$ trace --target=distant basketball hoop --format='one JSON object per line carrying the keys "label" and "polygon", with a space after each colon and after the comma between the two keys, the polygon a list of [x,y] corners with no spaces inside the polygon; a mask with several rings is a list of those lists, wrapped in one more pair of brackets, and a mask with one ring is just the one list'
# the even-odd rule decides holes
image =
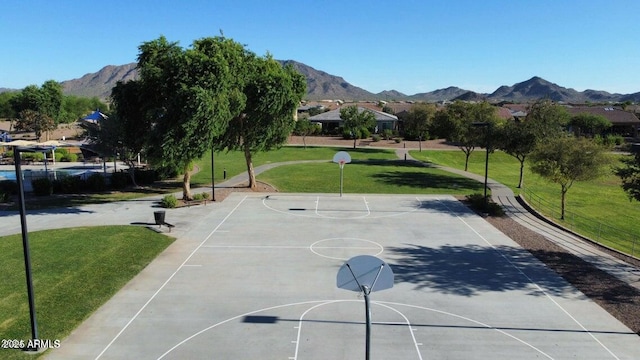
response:
{"label": "distant basketball hoop", "polygon": [[333,160],[334,163],[338,163],[340,167],[340,195],[342,198],[343,190],[343,173],[344,165],[351,162],[351,158],[349,154],[348,153],[344,151],[340,151],[334,155]]}

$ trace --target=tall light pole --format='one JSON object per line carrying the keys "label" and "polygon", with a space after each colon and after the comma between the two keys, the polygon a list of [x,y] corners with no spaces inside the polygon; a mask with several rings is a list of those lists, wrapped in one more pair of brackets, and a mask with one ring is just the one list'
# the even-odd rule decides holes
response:
{"label": "tall light pole", "polygon": [[475,122],[471,124],[476,127],[480,127],[485,128],[485,139],[484,143],[486,152],[485,159],[485,164],[484,185],[484,213],[488,215],[489,212],[487,191],[488,187],[488,169],[490,148],[491,122]]}
{"label": "tall light pole", "polygon": [[[35,301],[31,267],[30,250],[28,236],[26,217],[26,212],[24,194],[24,187],[21,168],[21,151],[33,152],[36,151],[47,151],[53,148],[52,146],[42,147],[23,148],[15,146],[14,149],[14,161],[16,173],[16,179],[18,187],[19,208],[22,234],[26,281],[30,318],[31,332],[32,340],[38,339],[38,331],[35,307]],[[25,348],[26,351],[36,351],[39,349]]]}
{"label": "tall light pole", "polygon": [[216,201],[215,196],[215,186],[214,167],[214,149],[212,146],[211,155],[211,167],[212,185],[212,201]]}

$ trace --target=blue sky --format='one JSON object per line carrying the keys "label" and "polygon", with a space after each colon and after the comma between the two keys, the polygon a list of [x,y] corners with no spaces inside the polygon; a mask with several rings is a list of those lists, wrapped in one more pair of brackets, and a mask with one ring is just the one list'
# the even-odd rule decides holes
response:
{"label": "blue sky", "polygon": [[58,1],[3,0],[0,4],[0,87],[21,88],[31,84],[41,85],[46,80],[70,80],[99,70],[105,65],[120,65],[136,61],[139,44],[163,36],[188,48],[195,39],[223,33],[259,55],[269,52],[278,60],[292,59],[334,75],[341,76],[350,83],[375,93],[385,90],[397,90],[409,95],[454,86],[479,92],[492,92],[502,85],[510,85],[538,76],[555,83],[581,91],[591,89],[622,93],[640,92],[640,0],[399,0],[395,1],[357,0],[294,0],[252,1],[200,0],[166,1],[162,0]]}

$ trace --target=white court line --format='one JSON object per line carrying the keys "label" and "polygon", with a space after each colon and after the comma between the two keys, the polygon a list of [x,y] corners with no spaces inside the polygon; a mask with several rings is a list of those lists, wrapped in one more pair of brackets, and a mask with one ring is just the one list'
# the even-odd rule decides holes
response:
{"label": "white court line", "polygon": [[538,352],[548,358],[553,360],[553,357],[552,357],[536,347],[529,343],[515,336],[495,327],[467,317],[444,311],[426,307],[414,305],[383,301],[373,301],[372,303],[382,306],[386,305],[385,304],[397,306],[404,306],[423,310],[430,311],[450,316],[474,323],[481,326],[491,330],[494,330],[527,346]]}
{"label": "white court line", "polygon": [[173,278],[185,265],[213,234],[239,207],[247,198],[249,196],[245,196],[206,237],[190,254],[183,262],[146,302],[127,323],[116,335],[98,355],[95,359],[99,359],[110,347],[122,334],[160,292]]}
{"label": "white court line", "polygon": [[302,323],[305,315],[318,307],[333,303],[337,301],[332,301],[330,302],[326,302],[315,305],[308,309],[300,316],[297,329],[298,329],[297,336],[295,342],[296,344],[295,349],[294,356],[289,358],[293,360],[296,360],[298,356],[300,340],[302,331]]}
{"label": "white court line", "polygon": [[[309,218],[313,218],[318,217],[328,219],[345,219],[342,217],[328,216],[320,214],[319,206],[320,196],[316,196],[314,214],[309,214],[295,213],[291,211],[286,211],[282,210],[272,207],[267,204],[267,199],[265,198],[262,199],[262,203],[266,208],[275,212],[293,216]],[[368,201],[367,202],[365,198],[365,206],[367,210],[367,214],[354,217],[350,217],[346,219],[359,219],[368,217],[375,218],[381,218],[401,216],[418,211],[421,207],[422,203],[427,200],[420,200],[417,196],[415,199],[417,200],[420,206],[416,207],[413,209],[406,211],[398,211],[392,214],[378,215],[372,216]],[[439,201],[436,197],[434,200]]]}
{"label": "white court line", "polygon": [[417,342],[414,332],[414,330],[411,326],[411,324],[409,320],[403,313],[396,309],[387,305],[381,303],[375,302],[376,303],[380,306],[386,307],[387,308],[395,312],[405,319],[405,323],[403,324],[406,324],[408,328],[412,338],[419,359],[421,360],[423,359],[419,347],[422,344]]}
{"label": "white court line", "polygon": [[[318,195],[316,202],[316,209],[315,211],[316,215],[322,218],[333,219],[360,219],[368,217],[371,215],[371,212],[365,197],[363,195],[362,197],[363,201],[365,204],[366,214],[353,217],[348,217],[348,218],[332,216],[326,216],[321,214],[319,208],[320,197]],[[334,211],[335,210],[324,210],[328,212]]]}
{"label": "white court line", "polygon": [[265,245],[207,245],[202,248],[207,248],[230,249],[285,249],[301,249],[308,250],[310,246],[287,246]]}
{"label": "white court line", "polygon": [[181,341],[177,344],[172,347],[159,357],[156,359],[158,360],[162,359],[174,350],[192,339],[205,332],[219,326],[238,319],[244,317],[261,312],[273,310],[291,306],[305,305],[307,304],[322,303],[326,304],[331,303],[349,301],[356,301],[354,300],[323,300],[321,301],[309,301],[294,303],[279,305],[261,309],[249,312],[242,314],[236,316],[222,321],[212,325],[197,332]]}
{"label": "white court line", "polygon": [[[469,224],[465,220],[458,216],[455,216],[487,244],[512,266],[532,284],[536,288],[544,294],[546,298],[550,300],[554,304],[572,320],[576,324],[588,334],[594,340],[614,358],[619,360],[619,358],[605,345],[577,319],[573,316],[562,306],[549,295],[550,294],[540,286],[532,279],[519,267],[514,263],[502,252],[492,244],[484,237],[480,234]],[[445,207],[447,207],[445,203]]]}
{"label": "white court line", "polygon": [[[361,303],[363,300],[317,300],[291,303],[273,306],[244,313],[227,319],[202,329],[187,337],[173,346],[156,359],[162,359],[179,347],[185,344],[196,337],[208,331],[241,318],[255,314],[288,307],[304,305],[314,305],[305,311],[299,318],[298,325],[293,327],[297,332],[296,340],[290,342],[296,343],[295,354],[288,359],[296,360],[298,355],[302,328],[303,319],[308,312],[321,306],[338,303],[350,303],[354,302]],[[420,343],[415,338],[413,334],[414,329],[412,328],[408,318],[393,307],[405,307],[438,313],[467,321],[485,328],[495,331],[519,342],[534,350],[549,359],[554,359],[541,350],[514,335],[508,333],[500,329],[473,319],[460,315],[444,311],[422,306],[384,301],[371,301],[372,304],[388,308],[402,315],[405,320],[404,324],[408,326],[414,338],[414,344],[419,347]],[[382,324],[382,322],[374,322],[374,324]]]}

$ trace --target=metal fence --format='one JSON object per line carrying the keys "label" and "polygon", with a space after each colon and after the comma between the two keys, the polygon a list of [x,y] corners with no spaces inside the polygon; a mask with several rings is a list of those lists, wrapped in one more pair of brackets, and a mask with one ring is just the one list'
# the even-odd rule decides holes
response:
{"label": "metal fence", "polygon": [[609,225],[594,218],[590,218],[570,211],[565,210],[564,220],[560,219],[561,215],[561,210],[560,205],[551,202],[545,199],[529,190],[525,189],[524,194],[525,199],[531,206],[544,215],[552,219],[561,225],[569,229],[603,245],[619,251],[636,257],[640,256],[640,239],[638,234],[629,232]]}

